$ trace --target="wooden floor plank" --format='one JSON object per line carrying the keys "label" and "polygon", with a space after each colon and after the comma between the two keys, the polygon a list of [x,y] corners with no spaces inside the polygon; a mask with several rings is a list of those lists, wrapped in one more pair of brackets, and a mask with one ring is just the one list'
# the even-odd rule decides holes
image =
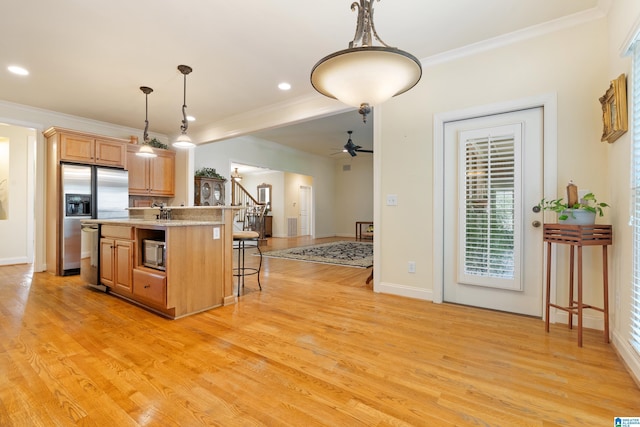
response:
{"label": "wooden floor plank", "polygon": [[[364,283],[371,270],[265,258],[261,292],[250,276],[237,304],[172,321],[83,285],[78,277],[56,277],[46,273],[33,273],[28,265],[0,267],[0,426],[43,425],[189,426],[194,425],[244,426],[449,426],[611,426],[615,416],[640,416],[640,391],[609,344],[602,343],[601,332],[585,330],[583,349],[576,346],[576,332],[555,324],[547,334],[540,319],[448,304],[440,304],[375,293]],[[267,250],[314,243],[309,238],[271,239]],[[247,256],[247,262],[257,263],[258,257]]]}

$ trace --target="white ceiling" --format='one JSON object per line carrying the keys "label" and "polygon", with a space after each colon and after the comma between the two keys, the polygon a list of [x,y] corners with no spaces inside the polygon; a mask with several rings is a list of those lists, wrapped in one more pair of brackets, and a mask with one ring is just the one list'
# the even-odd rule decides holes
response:
{"label": "white ceiling", "polygon": [[[327,54],[346,48],[355,31],[356,13],[350,10],[351,0],[280,0],[276,1],[254,0],[112,0],[101,2],[86,0],[3,0],[0,4],[3,35],[0,39],[0,99],[7,101],[140,129],[144,126],[144,95],[138,88],[144,85],[155,89],[149,96],[150,132],[174,136],[179,133],[183,95],[183,76],[176,70],[179,64],[190,65],[194,70],[187,78],[187,113],[197,118],[188,129],[199,134],[227,118],[294,103],[299,99],[318,96],[309,83],[309,73],[315,63]],[[562,18],[605,8],[609,0],[384,0],[375,3],[375,25],[379,35],[387,44],[401,48],[424,60],[450,51]],[[332,119],[262,132],[258,136],[325,154],[346,142],[348,130],[354,130],[354,143],[370,148],[371,122],[364,126],[359,115],[352,110]],[[31,71],[28,77],[15,76],[7,71],[8,65],[19,65]],[[291,91],[281,92],[276,86],[284,80],[292,85]]]}

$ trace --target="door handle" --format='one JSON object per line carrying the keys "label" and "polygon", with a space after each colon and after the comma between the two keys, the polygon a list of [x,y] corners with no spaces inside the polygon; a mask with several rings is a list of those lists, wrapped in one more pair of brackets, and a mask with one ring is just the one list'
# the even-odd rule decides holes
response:
{"label": "door handle", "polygon": [[540,227],[541,226],[541,222],[537,220],[536,220],[532,222],[532,226],[536,228]]}

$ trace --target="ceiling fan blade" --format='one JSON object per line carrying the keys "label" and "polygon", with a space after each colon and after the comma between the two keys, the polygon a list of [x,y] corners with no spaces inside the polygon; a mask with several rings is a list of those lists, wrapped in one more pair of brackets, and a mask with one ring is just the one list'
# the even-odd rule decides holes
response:
{"label": "ceiling fan blade", "polygon": [[373,153],[373,150],[371,150],[358,148],[354,151],[368,153]]}

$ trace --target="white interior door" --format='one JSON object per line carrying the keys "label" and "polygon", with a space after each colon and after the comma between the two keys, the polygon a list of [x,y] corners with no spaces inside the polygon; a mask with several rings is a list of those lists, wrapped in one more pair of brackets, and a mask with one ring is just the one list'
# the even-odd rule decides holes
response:
{"label": "white interior door", "polygon": [[311,202],[311,188],[307,186],[300,186],[299,191],[299,203],[300,209],[299,208],[300,223],[300,235],[305,236],[310,234],[310,214],[311,210],[310,206]]}
{"label": "white interior door", "polygon": [[543,253],[542,228],[536,221],[542,222],[542,214],[532,211],[543,195],[543,108],[536,108],[446,123],[444,142],[445,161],[444,210],[444,272],[443,301],[536,316],[542,316],[542,291]]}

